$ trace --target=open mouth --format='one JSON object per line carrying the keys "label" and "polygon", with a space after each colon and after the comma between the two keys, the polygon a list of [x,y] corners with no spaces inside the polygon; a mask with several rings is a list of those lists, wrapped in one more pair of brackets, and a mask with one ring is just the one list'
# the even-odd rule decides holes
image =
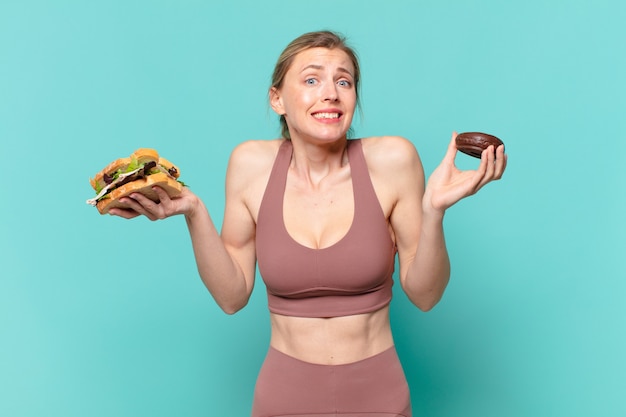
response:
{"label": "open mouth", "polygon": [[341,117],[341,113],[337,112],[318,112],[320,113],[315,113],[314,112],[313,117],[319,120],[327,120],[338,119]]}

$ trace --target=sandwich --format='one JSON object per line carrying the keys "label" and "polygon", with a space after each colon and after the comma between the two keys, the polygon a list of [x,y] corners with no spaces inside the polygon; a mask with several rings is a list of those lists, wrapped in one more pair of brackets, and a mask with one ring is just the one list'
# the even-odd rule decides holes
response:
{"label": "sandwich", "polygon": [[159,202],[159,197],[153,189],[154,185],[160,187],[171,197],[177,197],[181,192],[185,184],[178,180],[180,173],[179,169],[169,161],[159,156],[157,150],[146,148],[141,148],[133,152],[130,157],[117,159],[90,179],[90,183],[95,191],[96,196],[86,201],[90,205],[95,206],[101,214],[107,214],[111,208],[129,208],[126,204],[119,201],[122,197],[126,197],[133,193],[140,193],[155,202]]}

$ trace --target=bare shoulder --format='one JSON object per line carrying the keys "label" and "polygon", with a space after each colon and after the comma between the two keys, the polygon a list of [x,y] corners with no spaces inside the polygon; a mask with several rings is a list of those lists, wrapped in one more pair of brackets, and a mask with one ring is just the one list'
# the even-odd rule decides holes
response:
{"label": "bare shoulder", "polygon": [[236,146],[233,150],[230,157],[229,165],[235,168],[244,168],[245,171],[255,171],[273,163],[279,147],[283,140],[251,140],[243,142]]}
{"label": "bare shoulder", "polygon": [[242,202],[255,220],[261,200],[279,148],[284,140],[278,139],[274,140],[252,140],[241,143],[235,147],[231,154],[228,166],[226,181],[227,203],[238,201]]}
{"label": "bare shoulder", "polygon": [[[413,143],[407,139],[399,136],[383,136],[379,137],[370,137],[362,139],[363,150],[371,180],[381,205],[388,218],[400,201],[404,201],[410,198],[419,199],[424,187],[424,171],[418,153]],[[412,189],[414,193],[409,192]]]}
{"label": "bare shoulder", "polygon": [[227,174],[227,182],[234,183],[247,184],[263,175],[269,175],[272,166],[282,140],[250,140],[237,145],[233,150],[230,157]]}
{"label": "bare shoulder", "polygon": [[411,141],[401,136],[382,136],[378,137],[370,137],[362,139],[363,150],[368,166],[373,173],[391,173],[396,175],[406,170],[415,173],[415,170],[422,172],[422,165],[417,150]]}

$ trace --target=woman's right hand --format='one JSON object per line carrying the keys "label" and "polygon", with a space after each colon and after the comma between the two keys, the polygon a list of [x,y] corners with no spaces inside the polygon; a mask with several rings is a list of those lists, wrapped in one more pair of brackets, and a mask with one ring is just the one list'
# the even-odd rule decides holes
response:
{"label": "woman's right hand", "polygon": [[442,162],[433,172],[428,181],[423,200],[423,210],[433,210],[441,214],[448,208],[460,200],[476,193],[489,182],[501,179],[506,167],[507,157],[502,144],[495,150],[492,144],[482,152],[480,166],[475,170],[459,170],[455,164],[455,157],[457,153],[456,140],[457,133],[454,132],[450,141],[447,152]]}
{"label": "woman's right hand", "polygon": [[184,187],[180,195],[176,197],[172,198],[160,187],[156,186],[153,188],[159,197],[160,202],[154,202],[138,192],[119,199],[130,207],[125,209],[119,208],[114,208],[109,211],[109,214],[128,219],[134,218],[143,215],[152,221],[161,220],[176,215],[182,214],[188,216],[192,216],[201,203],[200,199],[193,193],[188,188]]}

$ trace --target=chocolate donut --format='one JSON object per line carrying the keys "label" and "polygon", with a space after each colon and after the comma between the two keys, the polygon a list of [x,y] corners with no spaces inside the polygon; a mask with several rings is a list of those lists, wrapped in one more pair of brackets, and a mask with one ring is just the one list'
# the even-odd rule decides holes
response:
{"label": "chocolate donut", "polygon": [[459,151],[476,158],[481,158],[482,151],[492,144],[494,149],[503,144],[501,140],[495,136],[479,132],[466,132],[457,135],[456,140],[456,146]]}

